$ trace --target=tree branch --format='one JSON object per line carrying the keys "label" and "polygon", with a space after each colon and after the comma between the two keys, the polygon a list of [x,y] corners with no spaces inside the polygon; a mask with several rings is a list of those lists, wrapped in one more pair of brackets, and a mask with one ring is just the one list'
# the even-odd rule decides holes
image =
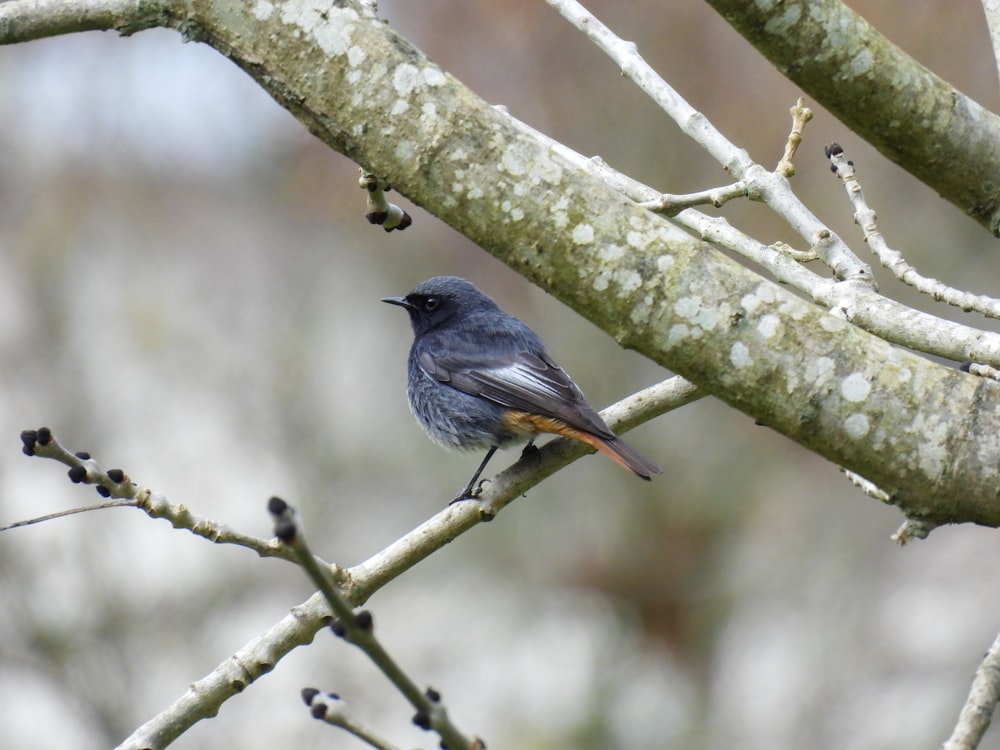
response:
{"label": "tree branch", "polygon": [[169,7],[173,4],[166,0],[49,0],[12,0],[0,3],[0,44],[25,42],[47,37],[92,30],[116,30],[125,35],[149,28],[166,25]]}
{"label": "tree branch", "polygon": [[840,0],[790,0],[780,3],[749,3],[742,0],[706,0],[731,25],[762,53],[777,69],[892,161],[906,170],[1000,237],[1000,195],[995,177],[1000,171],[1000,118],[961,93],[899,49]]}
{"label": "tree branch", "polygon": [[[478,524],[492,519],[498,512],[534,486],[572,461],[593,450],[577,441],[560,438],[544,445],[531,457],[520,460],[490,480],[478,500],[451,504],[416,528],[367,560],[349,569],[330,566],[333,579],[351,606],[361,606],[378,590],[421,561]],[[274,668],[280,660],[296,647],[309,644],[331,615],[323,593],[317,592],[269,630],[257,637],[196,682],[170,706],[138,728],[116,750],[162,750],[197,722],[216,715],[224,702],[243,691],[248,685]],[[702,394],[683,378],[675,377],[640,392],[602,411],[602,415],[613,430],[622,433],[638,424],[698,399]]]}
{"label": "tree branch", "polygon": [[[886,300],[856,312],[854,281],[833,287],[835,317],[734,262],[665,219],[635,205],[562,156],[504,112],[482,101],[356,2],[299,6],[293,15],[280,6],[244,0],[223,5],[193,1],[164,20],[189,38],[205,41],[244,69],[321,139],[365,168],[594,322],[617,339],[776,430],[881,487],[907,516],[930,526],[962,520],[1000,526],[997,477],[1000,460],[1000,386],[904,352],[844,322],[843,318],[875,316],[893,305]],[[1000,366],[996,337],[968,334],[960,343],[969,360]],[[939,330],[920,330],[920,315],[899,315],[900,337],[945,339]],[[820,245],[830,238],[820,230],[815,242]],[[145,5],[134,18],[149,18]]]}
{"label": "tree branch", "polygon": [[935,279],[923,276],[907,262],[901,253],[889,247],[876,226],[876,212],[869,207],[854,168],[854,163],[848,160],[839,144],[831,144],[827,149],[827,154],[838,177],[843,181],[846,192],[854,208],[855,223],[861,227],[866,243],[885,268],[892,272],[897,279],[922,293],[968,312],[974,311],[986,317],[1000,318],[1000,299],[964,291],[950,287]]}
{"label": "tree branch", "polygon": [[267,506],[275,521],[275,535],[291,549],[300,565],[322,594],[336,618],[330,626],[334,634],[362,650],[373,663],[417,711],[413,722],[426,730],[433,730],[439,734],[442,746],[459,750],[484,747],[480,741],[466,738],[450,718],[442,703],[440,693],[430,688],[422,691],[415,682],[389,653],[374,633],[374,621],[371,613],[364,610],[356,613],[342,595],[328,567],[318,564],[307,543],[297,511],[280,498],[272,497]]}
{"label": "tree branch", "polygon": [[1000,0],[982,0],[982,5],[990,34],[991,44],[998,73],[1000,73]]}
{"label": "tree branch", "polygon": [[[628,78],[634,82],[663,109],[688,136],[706,150],[731,174],[741,180],[746,194],[765,203],[786,220],[795,231],[812,245],[820,259],[832,269],[837,279],[873,283],[871,267],[857,257],[843,241],[826,227],[794,194],[784,172],[770,172],[753,162],[745,150],[737,148],[700,113],[687,102],[643,60],[635,44],[621,40],[576,0],[546,0],[562,15],[589,38],[617,64]],[[823,242],[816,242],[822,234]]]}
{"label": "tree branch", "polygon": [[974,677],[967,700],[960,713],[958,721],[950,737],[942,746],[942,750],[976,750],[990,724],[997,704],[1000,699],[1000,636],[998,636],[988,650]]}

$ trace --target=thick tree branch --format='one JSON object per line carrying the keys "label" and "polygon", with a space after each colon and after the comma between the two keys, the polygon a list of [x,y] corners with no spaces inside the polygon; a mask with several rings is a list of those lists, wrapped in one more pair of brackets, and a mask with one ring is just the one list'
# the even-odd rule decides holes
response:
{"label": "thick tree branch", "polygon": [[[486,104],[384,26],[347,7],[289,17],[276,11],[265,20],[230,11],[221,19],[198,14],[206,39],[227,51],[326,142],[388,180],[402,192],[597,323],[624,344],[638,350],[783,433],[880,485],[911,515],[937,523],[961,519],[1000,524],[995,475],[1000,456],[998,386],[902,352],[812,306],[732,262],[664,220],[629,203],[530,136],[506,114]],[[358,92],[359,75],[376,84]]]}
{"label": "thick tree branch", "polygon": [[148,28],[166,25],[170,6],[178,4],[165,0],[161,2],[143,2],[139,0],[14,0],[10,2],[0,2],[0,44],[30,41],[36,39],[83,31],[100,30],[116,30],[126,35]]}
{"label": "thick tree branch", "polygon": [[[666,220],[636,205],[568,160],[499,109],[489,106],[355,2],[245,2],[192,2],[166,21],[190,37],[210,44],[242,67],[323,141],[355,161],[602,327],[619,341],[689,379],[707,391],[820,454],[876,483],[911,517],[931,525],[959,520],[1000,526],[997,478],[1000,464],[1000,384],[938,365],[896,348],[805,301],[734,262]],[[988,338],[965,342],[974,360],[995,363],[1000,357]],[[842,282],[845,304],[832,306],[851,316],[851,282]],[[144,3],[135,16],[147,18],[150,4]]]}
{"label": "thick tree branch", "polygon": [[900,50],[840,0],[789,0],[779,3],[754,3],[741,0],[706,0],[723,18],[753,44],[776,68],[877,149],[1000,237],[1000,195],[995,177],[1000,171],[1000,118],[960,92]]}

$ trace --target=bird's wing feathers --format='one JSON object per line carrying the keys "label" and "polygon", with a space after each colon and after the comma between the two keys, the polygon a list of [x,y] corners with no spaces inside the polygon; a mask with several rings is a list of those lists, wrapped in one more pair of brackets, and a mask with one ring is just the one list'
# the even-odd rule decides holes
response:
{"label": "bird's wing feathers", "polygon": [[525,351],[502,357],[491,357],[460,355],[436,356],[425,350],[419,357],[419,364],[430,376],[463,392],[481,397],[510,408],[554,418],[574,427],[610,439],[613,434],[597,413],[588,405],[581,391],[563,369],[544,352],[537,354]]}

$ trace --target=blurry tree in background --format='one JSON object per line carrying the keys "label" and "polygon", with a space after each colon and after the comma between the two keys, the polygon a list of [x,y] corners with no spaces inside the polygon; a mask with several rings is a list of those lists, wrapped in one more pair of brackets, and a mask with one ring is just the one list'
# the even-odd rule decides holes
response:
{"label": "blurry tree in background", "polygon": [[[82,449],[201,515],[266,538],[265,497],[277,493],[300,507],[314,552],[364,576],[379,553],[437,511],[466,476],[474,457],[448,457],[421,437],[404,404],[406,325],[376,301],[441,272],[467,276],[537,330],[598,406],[662,379],[664,366],[695,383],[706,398],[645,426],[628,438],[667,471],[648,486],[595,458],[558,473],[489,525],[469,531],[386,587],[373,600],[379,635],[417,681],[440,688],[453,720],[494,747],[895,747],[944,741],[954,728],[979,660],[1000,627],[1000,556],[995,543],[1000,389],[988,375],[1000,362],[993,301],[958,293],[996,294],[996,209],[997,77],[983,2],[851,3],[904,54],[838,2],[734,3],[592,3],[617,40],[570,2],[528,3],[380,2],[377,22],[363,2],[0,1],[0,42],[0,68],[0,429],[0,522],[81,504],[80,489],[15,449],[17,431],[48,423],[69,450]],[[312,588],[288,566],[172,530],[137,513],[109,510],[3,533],[0,544],[0,711],[7,747],[100,748],[119,743],[274,624]],[[366,721],[404,747],[436,743],[404,722],[409,710],[361,655],[328,637],[291,651],[262,680],[178,737],[175,747],[354,744],[307,718],[296,692],[308,683],[339,691]],[[835,141],[846,147],[885,239],[920,273],[946,283],[923,295],[861,256],[862,228],[821,147]],[[356,164],[392,182],[415,221],[404,235],[365,224]],[[777,170],[797,97],[813,108],[789,183]],[[872,480],[896,508],[868,500],[833,464]],[[957,520],[903,551],[886,540],[902,519],[904,540]],[[683,197],[718,186],[733,188],[713,207]],[[134,34],[42,37],[112,27]],[[463,510],[432,517],[444,530]],[[782,78],[734,28],[795,82]]]}

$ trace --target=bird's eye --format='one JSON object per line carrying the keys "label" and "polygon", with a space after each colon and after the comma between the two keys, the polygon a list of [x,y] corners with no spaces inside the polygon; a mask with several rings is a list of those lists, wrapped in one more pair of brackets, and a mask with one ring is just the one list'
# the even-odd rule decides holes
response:
{"label": "bird's eye", "polygon": [[440,302],[439,298],[433,296],[427,297],[424,301],[424,309],[429,312],[436,310],[439,306]]}

